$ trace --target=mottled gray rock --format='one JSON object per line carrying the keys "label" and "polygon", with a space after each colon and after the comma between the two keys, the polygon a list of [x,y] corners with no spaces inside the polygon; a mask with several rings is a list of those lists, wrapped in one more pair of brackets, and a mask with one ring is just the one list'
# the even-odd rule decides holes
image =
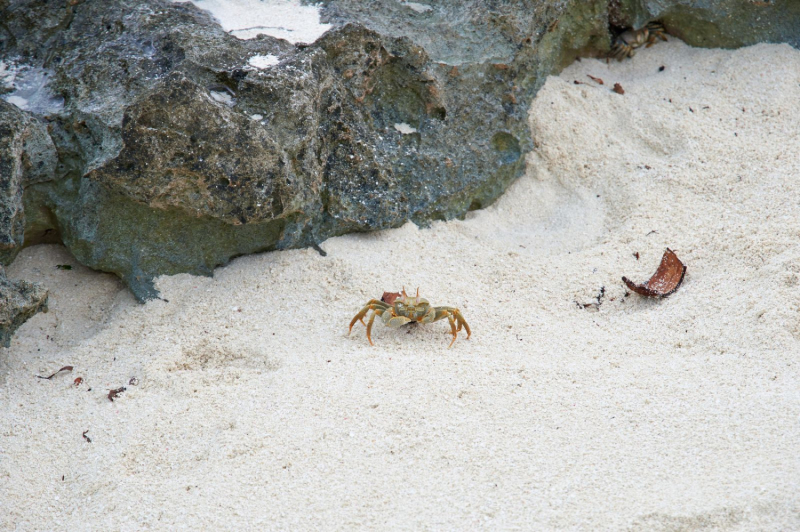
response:
{"label": "mottled gray rock", "polygon": [[35,314],[41,311],[47,312],[48,291],[38,284],[25,281],[10,281],[6,276],[4,267],[0,264],[0,346],[8,347],[14,331]]}
{"label": "mottled gray rock", "polygon": [[23,189],[32,184],[52,179],[57,161],[55,148],[44,126],[35,118],[14,106],[0,99],[0,264],[9,265],[24,243],[25,219],[23,207]]}
{"label": "mottled gray rock", "polygon": [[[0,1],[0,58],[26,65],[32,89],[27,114],[46,124],[59,158],[47,176],[26,181],[17,169],[2,192],[9,249],[19,249],[21,230],[20,183],[25,214],[25,244],[61,240],[82,264],[119,275],[140,299],[155,297],[154,276],[184,272],[203,274],[243,253],[312,245],[334,235],[458,217],[493,202],[524,169],[524,154],[534,146],[527,125],[528,104],[548,76],[581,55],[602,55],[608,50],[613,30],[661,18],[669,30],[695,44],[735,46],[761,41],[797,42],[800,24],[796,2],[636,0],[607,2],[577,0],[429,2],[408,3],[395,0],[328,0],[322,14],[334,28],[311,45],[297,45],[265,36],[243,42],[224,32],[208,14],[191,5],[161,1]],[[280,64],[259,70],[247,62],[255,55],[274,55]],[[25,137],[18,120],[10,126],[15,138]]]}

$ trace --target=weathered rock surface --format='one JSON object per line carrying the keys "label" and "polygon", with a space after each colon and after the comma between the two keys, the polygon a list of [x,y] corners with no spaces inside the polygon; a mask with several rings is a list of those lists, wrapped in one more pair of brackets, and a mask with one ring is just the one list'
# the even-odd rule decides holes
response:
{"label": "weathered rock surface", "polygon": [[52,179],[57,161],[55,148],[45,128],[37,119],[13,105],[0,100],[0,265],[6,265],[10,263],[24,243],[25,217],[23,207],[23,189],[33,184]]}
{"label": "weathered rock surface", "polygon": [[[522,171],[525,153],[533,148],[527,125],[528,105],[546,77],[578,56],[605,53],[610,43],[609,27],[640,26],[649,20],[663,19],[669,31],[695,44],[737,46],[763,41],[799,43],[800,8],[790,0],[760,3],[744,0],[584,2],[521,1],[498,4],[484,0],[433,4],[377,0],[328,0],[322,16],[335,27],[312,45],[296,45],[266,36],[242,41],[224,32],[208,14],[191,5],[160,0],[105,2],[98,0],[57,2],[0,0],[0,58],[29,66],[28,76],[38,75],[43,85],[26,113],[0,108],[0,127],[6,127],[0,153],[8,153],[10,163],[0,162],[0,238],[7,261],[23,243],[61,240],[82,264],[119,275],[139,299],[154,298],[153,277],[184,272],[204,275],[241,253],[311,245],[335,235],[457,217],[493,202]],[[249,63],[254,56],[272,56],[279,64],[259,69]],[[57,164],[51,154],[45,131],[57,150]]]}
{"label": "weathered rock surface", "polygon": [[8,347],[14,331],[32,316],[41,311],[47,312],[48,291],[39,284],[26,281],[11,281],[6,277],[4,267],[0,264],[0,346]]}
{"label": "weathered rock surface", "polygon": [[46,310],[47,292],[43,287],[25,281],[13,282],[6,279],[3,266],[11,262],[23,245],[26,222],[23,206],[23,191],[25,187],[51,179],[57,162],[55,148],[45,128],[38,119],[10,104],[0,99],[0,345],[8,347],[12,333],[30,317],[40,310]]}

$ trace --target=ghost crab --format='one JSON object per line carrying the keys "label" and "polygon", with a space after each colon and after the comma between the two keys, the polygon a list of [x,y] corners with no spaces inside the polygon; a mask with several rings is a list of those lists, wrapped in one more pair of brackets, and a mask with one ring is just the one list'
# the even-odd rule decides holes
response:
{"label": "ghost crab", "polygon": [[460,311],[456,307],[444,306],[432,307],[427,300],[419,296],[419,289],[418,287],[416,297],[409,297],[403,287],[402,293],[384,293],[381,300],[371,299],[352,320],[349,327],[348,335],[357,321],[364,323],[363,319],[370,310],[374,311],[366,325],[366,334],[370,344],[374,345],[371,339],[371,329],[376,316],[380,316],[386,326],[393,328],[397,328],[410,322],[430,323],[447,318],[450,325],[453,338],[448,347],[452,346],[463,327],[467,333],[467,339],[471,336],[470,328]]}
{"label": "ghost crab", "polygon": [[650,47],[660,39],[667,42],[666,29],[660,22],[653,21],[648,23],[642,28],[638,30],[629,29],[621,34],[615,39],[609,55],[621,61],[626,58],[633,57],[640,46]]}

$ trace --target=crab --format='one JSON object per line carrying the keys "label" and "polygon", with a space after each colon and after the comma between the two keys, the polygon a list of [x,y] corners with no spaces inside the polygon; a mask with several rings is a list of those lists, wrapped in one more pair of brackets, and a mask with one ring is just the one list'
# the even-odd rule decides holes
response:
{"label": "crab", "polygon": [[621,61],[626,58],[635,55],[636,49],[642,46],[649,47],[656,43],[658,39],[667,41],[665,26],[659,22],[649,22],[642,28],[638,30],[629,29],[621,34],[615,39],[610,51],[610,55]]}
{"label": "crab", "polygon": [[[359,321],[366,326],[366,335],[370,345],[374,345],[371,338],[371,329],[376,316],[380,316],[386,326],[396,328],[411,322],[430,323],[446,318],[449,322],[453,338],[448,347],[452,346],[463,327],[467,333],[467,338],[471,337],[471,331],[469,326],[458,308],[447,306],[432,307],[426,299],[419,297],[419,287],[415,297],[409,297],[403,287],[402,293],[384,293],[381,300],[371,299],[355,316],[350,323],[348,335],[352,332],[353,325]],[[365,325],[363,319],[370,310],[374,311]]]}

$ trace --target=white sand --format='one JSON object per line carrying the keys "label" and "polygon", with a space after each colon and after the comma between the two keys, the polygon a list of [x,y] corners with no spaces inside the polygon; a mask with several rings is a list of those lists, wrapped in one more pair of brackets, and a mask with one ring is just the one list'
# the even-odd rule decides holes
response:
{"label": "white sand", "polygon": [[[262,34],[287,40],[292,43],[313,43],[332,26],[320,22],[319,6],[302,4],[300,0],[188,0],[198,7],[211,13],[218,21],[224,30],[242,40],[252,39]],[[173,2],[183,2],[187,0],[173,0]]]}
{"label": "white sand", "polygon": [[[241,257],[209,279],[182,275],[159,279],[165,299],[138,306],[112,277],[83,269],[56,270],[71,260],[59,246],[30,247],[8,270],[11,276],[40,280],[52,289],[51,313],[36,316],[20,329],[11,348],[0,351],[0,528],[25,530],[266,529],[463,529],[798,530],[800,520],[800,52],[787,46],[761,45],[736,51],[700,50],[673,41],[659,44],[620,64],[585,59],[548,81],[532,107],[531,126],[539,148],[529,156],[529,170],[498,203],[461,221],[330,239],[326,258],[309,249]],[[420,289],[433,303],[458,305],[474,330],[470,341],[461,336],[450,350],[447,322],[393,331],[378,325],[370,348],[360,324],[348,338],[347,322],[368,299],[403,286]],[[676,294],[659,302],[625,295],[622,274],[644,282],[668,245],[689,265],[686,281]],[[136,376],[139,381],[111,404],[105,394]],[[597,312],[577,308],[593,300],[603,285],[607,294]],[[49,381],[35,378],[66,365],[76,369]],[[615,81],[623,84],[624,97],[608,90]],[[604,79],[600,87],[587,74]]]}

